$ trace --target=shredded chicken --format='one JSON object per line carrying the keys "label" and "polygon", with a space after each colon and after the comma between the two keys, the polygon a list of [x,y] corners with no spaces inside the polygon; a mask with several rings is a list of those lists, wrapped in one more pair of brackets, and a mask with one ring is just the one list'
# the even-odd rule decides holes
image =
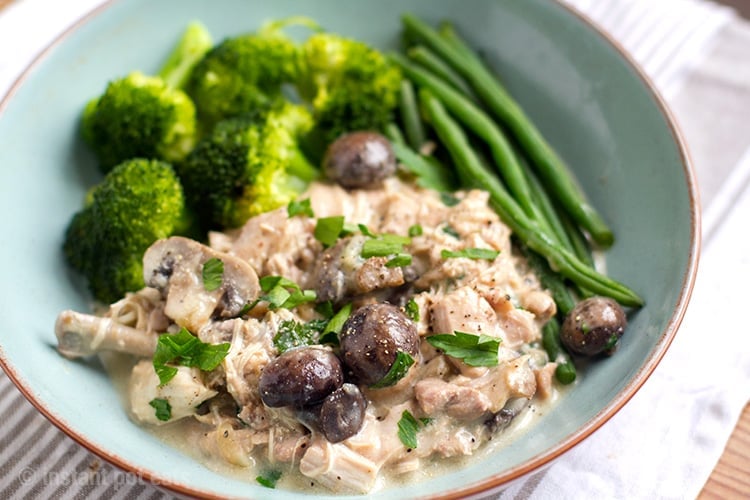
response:
{"label": "shredded chicken", "polygon": [[[111,349],[143,358],[132,369],[128,393],[130,414],[137,423],[158,426],[166,422],[157,417],[152,401],[164,398],[171,406],[170,422],[192,422],[192,440],[206,457],[239,467],[294,469],[313,482],[336,492],[366,493],[376,486],[379,474],[417,474],[426,461],[473,454],[527,407],[529,401],[554,400],[556,388],[552,378],[556,365],[540,348],[541,326],[556,313],[555,303],[511,247],[510,232],[488,205],[486,192],[474,191],[458,192],[456,204],[445,204],[438,194],[391,178],[378,190],[350,190],[320,182],[313,183],[306,194],[317,217],[344,215],[348,226],[365,225],[366,231],[346,235],[327,249],[313,236],[317,218],[299,215],[290,218],[284,208],[254,217],[241,228],[224,233],[210,233],[209,246],[180,237],[154,243],[144,257],[145,289],[112,305],[101,317],[64,311],[58,319],[59,352],[69,357],[84,356]],[[315,421],[320,402],[305,408],[265,406],[258,387],[265,368],[281,354],[277,339],[287,328],[323,318],[310,303],[288,309],[272,303],[260,286],[259,277],[279,276],[315,292],[319,303],[329,300],[337,306],[387,301],[402,307],[411,301],[419,312],[414,321],[420,344],[414,364],[396,384],[383,388],[359,386],[367,404],[359,431],[337,443],[328,442]],[[151,360],[160,334],[178,332],[183,326],[204,344],[229,344],[228,352],[214,370],[179,365],[175,378],[161,385]],[[455,331],[498,339],[497,365],[473,366],[432,346],[426,338]],[[411,257],[410,265],[389,266],[390,255],[362,256],[362,249],[372,235],[405,235],[418,226],[401,251]],[[225,264],[220,287],[207,291],[201,274],[204,264],[215,257]],[[401,422],[407,414],[416,419],[418,446],[411,450],[400,439]],[[499,254],[494,259],[474,259],[460,255],[466,249],[491,249]],[[442,251],[459,252],[447,258]]]}

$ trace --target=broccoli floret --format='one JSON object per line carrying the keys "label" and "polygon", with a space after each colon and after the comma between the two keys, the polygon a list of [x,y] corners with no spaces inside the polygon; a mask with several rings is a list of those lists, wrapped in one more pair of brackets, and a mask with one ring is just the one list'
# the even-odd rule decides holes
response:
{"label": "broccoli floret", "polygon": [[104,303],[110,303],[122,297],[127,291],[136,291],[144,286],[142,256],[146,249],[158,239],[187,232],[190,225],[190,218],[186,209],[182,188],[172,167],[167,163],[155,160],[141,159],[131,159],[115,166],[89,194],[84,208],[73,216],[66,231],[63,247],[65,257],[69,265],[85,277],[94,298]]}
{"label": "broccoli floret", "polygon": [[324,145],[330,143],[343,133],[358,130],[383,131],[386,125],[393,120],[393,116],[398,100],[401,78],[401,72],[383,53],[363,42],[330,33],[314,33],[302,45],[302,69],[296,86],[303,99],[311,103],[317,129]]}
{"label": "broccoli floret", "polygon": [[299,47],[293,40],[283,33],[281,29],[286,23],[279,22],[266,25],[255,32],[225,39],[208,53],[194,68],[187,86],[188,93],[195,103],[200,121],[209,127],[219,121],[249,112],[282,98],[283,84],[293,82],[297,79],[299,71]]}
{"label": "broccoli floret", "polygon": [[141,72],[135,71],[122,78],[110,81],[103,94],[89,101],[84,110],[82,118],[82,135],[97,157],[101,171],[105,173],[122,161],[137,157],[158,159],[170,162],[181,161],[192,149],[196,141],[196,113],[194,104],[185,92],[176,86],[185,79],[195,63],[212,45],[209,33],[199,23],[192,23],[187,28],[158,76],[145,75]]}
{"label": "broccoli floret", "polygon": [[311,114],[302,106],[282,101],[277,106],[257,110],[253,113],[225,120],[217,124],[211,135],[199,142],[195,149],[178,168],[178,173],[183,184],[189,205],[199,214],[204,229],[236,227],[242,224],[251,216],[283,206],[304,190],[308,182],[318,176],[319,171],[308,160],[300,148],[300,140],[309,132],[313,125]]}

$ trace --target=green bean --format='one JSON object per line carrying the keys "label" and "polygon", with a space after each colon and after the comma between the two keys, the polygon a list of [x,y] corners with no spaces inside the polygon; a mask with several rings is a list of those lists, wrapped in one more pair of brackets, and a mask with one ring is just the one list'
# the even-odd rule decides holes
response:
{"label": "green bean", "polygon": [[405,144],[406,141],[402,132],[398,126],[392,122],[387,124],[384,130],[385,134],[389,139],[393,143],[398,143]]}
{"label": "green bean", "polygon": [[583,262],[593,267],[594,266],[594,262],[591,249],[587,240],[578,227],[571,221],[569,217],[565,216],[560,218],[571,245],[572,249],[576,256]]}
{"label": "green bean", "polygon": [[402,123],[408,143],[414,150],[419,151],[426,141],[426,137],[424,127],[420,116],[414,87],[411,81],[407,79],[403,79],[401,83],[399,103],[399,107]]}
{"label": "green bean", "polygon": [[571,291],[562,278],[551,270],[545,259],[535,252],[530,249],[521,242],[518,246],[523,254],[534,273],[539,279],[541,284],[545,289],[549,290],[557,306],[558,312],[563,315],[567,315],[575,306],[576,300]]}
{"label": "green bean", "polygon": [[[555,208],[552,201],[536,176],[529,168],[524,168],[532,195],[536,204],[547,221],[553,235],[559,243],[569,250],[573,250],[573,246],[564,227],[558,212]],[[524,159],[519,155],[520,160],[523,164]]]}
{"label": "green bean", "polygon": [[412,38],[425,44],[448,62],[458,73],[462,74],[489,108],[508,128],[514,135],[532,161],[546,185],[548,185],[561,205],[583,229],[590,233],[594,241],[607,248],[614,242],[614,235],[601,217],[589,203],[569,172],[568,168],[516,102],[477,56],[473,52],[469,58],[467,51],[456,47],[456,43],[447,40],[433,28],[410,14],[405,14],[402,18],[406,30]]}
{"label": "green bean", "polygon": [[389,55],[393,61],[400,66],[405,75],[418,85],[429,90],[467,127],[487,143],[493,156],[494,162],[515,198],[527,215],[535,219],[541,218],[537,208],[533,204],[526,178],[518,162],[511,145],[503,133],[489,116],[459,92],[433,74],[397,53]]}
{"label": "green bean", "polygon": [[428,157],[410,148],[406,142],[400,129],[395,123],[389,123],[385,128],[385,133],[391,142],[395,157],[405,169],[416,177],[416,183],[422,187],[442,192],[453,191],[456,181],[450,169],[433,157]]}
{"label": "green bean", "polygon": [[542,344],[551,362],[557,362],[558,365],[555,371],[555,376],[559,382],[566,385],[571,383],[577,378],[576,369],[561,345],[559,336],[560,324],[556,318],[552,318],[542,327]]}
{"label": "green bean", "polygon": [[463,78],[449,65],[432,51],[423,45],[418,45],[410,48],[407,52],[408,57],[442,79],[473,102],[477,103],[478,99],[471,88]]}
{"label": "green bean", "polygon": [[576,257],[541,230],[537,222],[528,218],[498,179],[487,170],[472,149],[462,128],[448,113],[442,102],[423,88],[420,92],[420,100],[426,114],[439,139],[451,155],[460,179],[468,187],[475,187],[487,191],[490,196],[490,203],[502,219],[521,240],[532,249],[546,258],[551,269],[561,274],[580,286],[601,295],[609,296],[625,306],[639,306],[644,303],[637,294],[624,285],[600,273],[579,261]]}

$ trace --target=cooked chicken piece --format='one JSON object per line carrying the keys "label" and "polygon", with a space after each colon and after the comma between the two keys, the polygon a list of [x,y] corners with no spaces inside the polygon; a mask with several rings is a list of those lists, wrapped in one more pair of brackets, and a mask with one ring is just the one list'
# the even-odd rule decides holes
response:
{"label": "cooked chicken piece", "polygon": [[230,244],[216,237],[212,237],[212,246],[216,245],[250,264],[261,276],[283,276],[306,288],[311,286],[306,282],[311,266],[315,263],[317,254],[323,247],[313,236],[316,221],[312,218],[301,216],[289,217],[286,207],[264,213],[249,219]]}
{"label": "cooked chicken piece", "polygon": [[534,370],[535,371],[537,389],[536,393],[540,400],[545,400],[553,396],[555,391],[553,383],[554,375],[558,363],[551,362],[553,363],[548,363],[541,368]]}
{"label": "cooked chicken piece", "polygon": [[414,388],[416,399],[424,413],[428,415],[436,415],[440,413],[444,413],[459,420],[474,420],[489,412],[493,404],[488,397],[477,389],[449,383],[437,378],[430,378],[419,381]]}
{"label": "cooked chicken piece", "polygon": [[521,296],[521,304],[524,309],[535,315],[537,321],[544,325],[551,317],[555,315],[557,311],[557,307],[549,292],[538,290],[533,290]]}
{"label": "cooked chicken piece", "polygon": [[494,310],[484,298],[471,287],[464,286],[435,299],[430,312],[433,333],[452,333],[456,331],[478,335],[484,335],[501,338],[502,334],[497,325],[497,316]]}
{"label": "cooked chicken piece", "polygon": [[482,376],[473,378],[462,375],[458,376],[451,380],[451,383],[459,386],[468,387],[478,390],[488,398],[490,402],[489,411],[496,412],[503,408],[510,398],[531,398],[535,393],[537,388],[535,375],[529,364],[529,355],[524,355],[501,363],[490,369]]}
{"label": "cooked chicken piece", "polygon": [[[216,251],[195,241],[181,237],[173,237],[155,242],[144,254],[144,279],[147,285],[160,290],[166,301],[164,313],[176,323],[192,332],[196,332],[212,318],[230,318],[239,315],[245,305],[254,301],[260,292],[257,274],[249,264],[234,256]],[[222,284],[214,290],[207,290],[203,279],[203,267],[206,262],[214,258],[223,261]]]}
{"label": "cooked chicken piece", "polygon": [[313,281],[318,300],[339,303],[347,297],[364,294],[380,289],[397,287],[405,284],[404,267],[387,267],[387,257],[377,257],[365,258],[361,256],[362,250],[367,238],[361,235],[356,235],[351,237],[341,239],[333,246],[324,251],[315,269]]}
{"label": "cooked chicken piece", "polygon": [[[170,381],[162,385],[151,361],[142,360],[133,367],[128,388],[128,395],[130,403],[131,414],[138,422],[156,425],[160,425],[196,414],[196,408],[205,401],[215,396],[217,392],[206,387],[201,379],[200,369],[181,366],[177,368],[177,373]],[[165,399],[171,407],[171,419],[164,421],[157,418],[155,408],[148,403],[156,399]]]}
{"label": "cooked chicken piece", "polygon": [[110,318],[94,316],[67,310],[58,315],[55,326],[55,333],[58,340],[58,351],[64,356],[71,359],[94,354],[100,351],[116,351],[144,357],[152,356],[156,347],[158,336],[154,333],[123,325]]}
{"label": "cooked chicken piece", "polygon": [[376,479],[379,468],[376,464],[349,448],[343,443],[331,444],[320,436],[311,441],[299,464],[300,472],[306,476],[317,481],[323,486],[335,492],[343,492],[366,493],[371,489]]}

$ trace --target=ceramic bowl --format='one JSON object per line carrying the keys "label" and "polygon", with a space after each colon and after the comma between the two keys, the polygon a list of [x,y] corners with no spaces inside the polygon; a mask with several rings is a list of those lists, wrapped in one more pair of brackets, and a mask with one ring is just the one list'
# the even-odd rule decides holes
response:
{"label": "ceramic bowl", "polygon": [[619,352],[610,359],[587,367],[579,382],[537,426],[505,448],[458,470],[419,483],[373,493],[372,498],[415,497],[457,497],[493,491],[551,462],[595,431],[626,403],[654,370],[675,336],[691,292],[698,260],[699,226],[696,188],[686,149],[665,106],[642,73],[617,46],[582,17],[561,4],[547,0],[508,1],[386,0],[371,2],[352,0],[212,0],[118,0],[104,5],[71,28],[33,63],[0,104],[0,211],[3,215],[3,243],[0,247],[3,275],[0,298],[5,314],[0,339],[2,365],[27,398],[58,427],[104,459],[177,492],[208,497],[297,498],[298,493],[263,488],[250,480],[244,482],[218,475],[174,448],[168,447],[128,419],[119,396],[98,361],[72,362],[56,354],[53,325],[61,309],[89,310],[86,288],[67,270],[61,255],[62,234],[71,215],[80,208],[86,189],[99,179],[92,157],[79,138],[78,119],[86,100],[101,92],[108,80],[136,69],[154,73],[188,21],[200,19],[217,39],[251,30],[265,20],[299,14],[312,16],[330,30],[353,36],[387,49],[399,44],[400,14],[409,10],[432,24],[447,17],[477,47],[533,120],[574,171],[591,200],[614,229],[617,240],[607,255],[607,272],[641,294],[647,305],[633,315]]}

